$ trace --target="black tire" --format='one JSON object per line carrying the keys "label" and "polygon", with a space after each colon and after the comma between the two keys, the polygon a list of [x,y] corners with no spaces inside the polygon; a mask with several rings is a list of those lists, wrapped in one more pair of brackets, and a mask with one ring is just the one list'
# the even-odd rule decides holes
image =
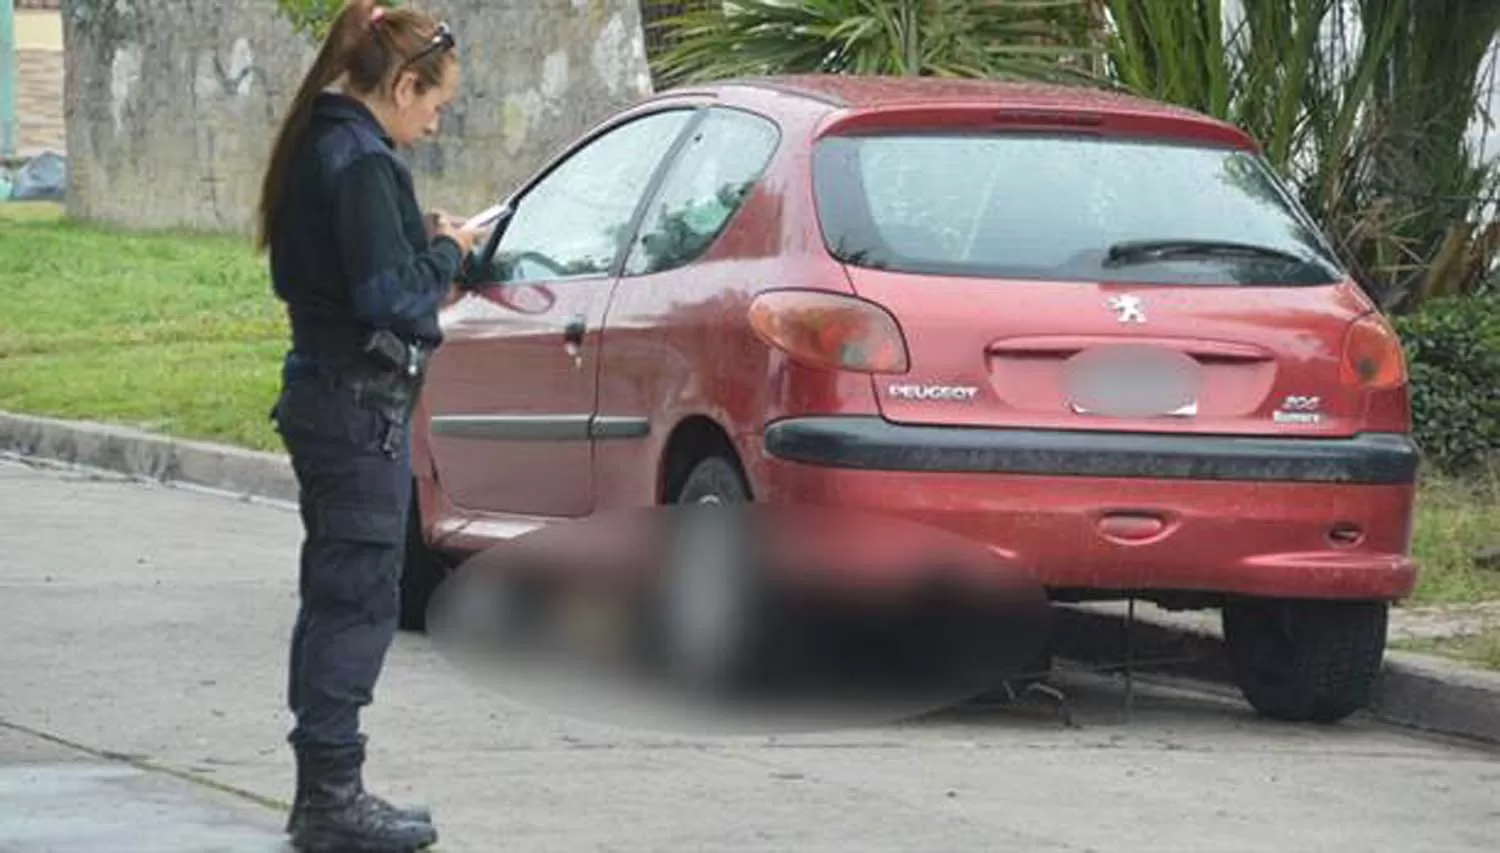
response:
{"label": "black tire", "polygon": [[422,520],[414,483],[408,519],[400,586],[399,628],[404,631],[421,633],[426,631],[428,610],[434,595],[446,577],[448,566],[441,556],[428,546],[422,534]]}
{"label": "black tire", "polygon": [[695,465],[672,500],[673,504],[686,505],[699,503],[707,499],[725,504],[745,504],[750,502],[749,489],[734,462],[722,456],[710,456]]}
{"label": "black tire", "polygon": [[1335,723],[1368,706],[1380,673],[1386,642],[1389,606],[1382,602],[1349,602],[1286,600],[1248,600],[1227,605],[1222,611],[1222,624],[1230,662],[1242,694],[1256,711],[1267,718],[1293,722]]}
{"label": "black tire", "polygon": [[[731,693],[754,683],[766,649],[768,596],[740,534],[744,530],[732,522],[732,517],[712,512],[709,505],[703,523],[680,528],[675,546],[683,556],[668,561],[651,623],[656,650],[670,680],[695,691]],[[687,513],[704,504],[733,505],[751,503],[750,491],[736,465],[726,457],[711,456],[696,463],[671,501]]]}

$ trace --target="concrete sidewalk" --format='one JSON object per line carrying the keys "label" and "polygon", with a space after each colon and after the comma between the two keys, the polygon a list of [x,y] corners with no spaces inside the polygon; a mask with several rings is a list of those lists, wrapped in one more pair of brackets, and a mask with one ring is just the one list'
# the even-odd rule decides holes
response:
{"label": "concrete sidewalk", "polygon": [[[466,677],[438,655],[429,637],[401,635],[364,721],[372,737],[371,786],[397,801],[429,803],[438,822],[441,851],[760,853],[764,851],[1131,851],[1213,853],[1379,849],[1492,852],[1500,826],[1493,790],[1500,777],[1500,751],[1397,730],[1360,717],[1334,727],[1277,725],[1254,717],[1238,697],[1140,680],[1128,714],[1118,678],[1075,672],[1059,674],[1070,712],[1065,720],[1046,709],[961,709],[901,723],[781,736],[705,737],[633,731],[596,722],[608,709],[563,716],[534,706],[514,691]],[[0,802],[0,813],[86,820],[139,827],[132,838],[166,839],[155,850],[216,849],[211,843],[181,847],[173,825],[232,833],[233,850],[270,850],[281,811],[254,805],[288,798],[292,780],[283,701],[285,649],[296,605],[295,570],[300,524],[290,508],[134,482],[125,476],[0,465],[0,718],[89,749],[70,777],[34,776]],[[23,826],[0,838],[0,850],[97,850],[21,840]],[[136,767],[161,768],[202,783],[197,791],[168,775],[133,773]],[[232,796],[217,800],[220,791],[247,792],[242,812]],[[107,755],[128,755],[137,767],[99,760]]]}
{"label": "concrete sidewalk", "polygon": [[280,831],[276,812],[205,785],[70,747],[0,721],[0,851],[65,851],[69,853],[125,853],[130,850],[157,853],[255,853],[290,850]]}
{"label": "concrete sidewalk", "polygon": [[[115,426],[0,412],[0,458],[14,453],[36,465],[42,460],[105,470],[133,478],[207,490],[295,507],[296,484],[285,454],[262,453],[203,442],[186,441]],[[1382,721],[1500,744],[1500,673],[1476,669],[1432,656],[1393,651],[1389,652],[1379,694],[1370,712]],[[1228,675],[1215,613],[1171,613],[1145,604],[1138,609],[1137,654],[1159,660],[1192,659],[1190,665],[1147,667],[1228,684]],[[1119,665],[1122,651],[1123,605],[1110,604],[1068,609],[1064,656],[1097,666]],[[1453,636],[1493,622],[1499,615],[1490,607],[1473,607],[1460,614],[1398,608],[1391,615],[1391,638]]]}

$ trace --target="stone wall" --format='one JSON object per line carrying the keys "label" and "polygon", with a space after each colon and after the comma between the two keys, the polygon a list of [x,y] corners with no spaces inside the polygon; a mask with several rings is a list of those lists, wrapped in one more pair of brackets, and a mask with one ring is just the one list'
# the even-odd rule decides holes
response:
{"label": "stone wall", "polygon": [[[276,125],[315,51],[278,13],[273,0],[65,0],[63,15],[67,48],[66,117],[70,172],[69,206],[72,216],[139,227],[177,227],[250,233],[261,175]],[[465,66],[463,91],[446,119],[442,136],[413,152],[412,161],[423,203],[463,214],[493,203],[566,141],[616,108],[651,92],[639,10],[634,0],[445,0],[421,5],[449,19],[459,37]]]}

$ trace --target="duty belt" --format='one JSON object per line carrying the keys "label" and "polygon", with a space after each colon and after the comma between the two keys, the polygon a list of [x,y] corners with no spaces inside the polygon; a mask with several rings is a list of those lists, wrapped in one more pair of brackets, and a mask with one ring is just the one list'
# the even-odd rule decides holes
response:
{"label": "duty belt", "polygon": [[422,347],[407,343],[389,331],[377,330],[368,337],[361,349],[364,356],[362,369],[353,371],[349,379],[357,404],[377,410],[387,422],[381,449],[388,457],[395,458],[406,432],[424,380],[429,353]]}
{"label": "duty belt", "polygon": [[365,339],[361,346],[361,351],[367,362],[378,368],[402,374],[408,381],[415,381],[424,373],[427,359],[427,351],[420,346],[408,343],[388,330],[376,330]]}

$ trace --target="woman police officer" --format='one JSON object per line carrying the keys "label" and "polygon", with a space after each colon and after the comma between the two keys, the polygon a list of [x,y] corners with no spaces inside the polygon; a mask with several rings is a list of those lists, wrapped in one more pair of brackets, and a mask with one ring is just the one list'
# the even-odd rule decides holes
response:
{"label": "woman police officer", "polygon": [[362,781],[366,738],[360,731],[359,710],[368,704],[397,627],[402,548],[411,493],[410,445],[405,427],[421,380],[400,368],[419,361],[441,341],[436,316],[477,237],[440,216],[429,224],[417,205],[409,171],[395,151],[437,131],[441,113],[453,98],[460,79],[453,38],[446,26],[416,10],[376,8],[370,0],[345,4],[294,98],[274,145],[261,191],[259,248],[267,249],[275,294],[285,302],[293,340],[282,370],[282,390],[272,413],[298,478],[304,535],[300,563],[300,607],[290,645],[288,704],[296,722],[288,737],[296,758],[297,790],[287,828],[297,849],[416,850],[436,843],[436,832],[425,808],[398,808],[365,790]]}

